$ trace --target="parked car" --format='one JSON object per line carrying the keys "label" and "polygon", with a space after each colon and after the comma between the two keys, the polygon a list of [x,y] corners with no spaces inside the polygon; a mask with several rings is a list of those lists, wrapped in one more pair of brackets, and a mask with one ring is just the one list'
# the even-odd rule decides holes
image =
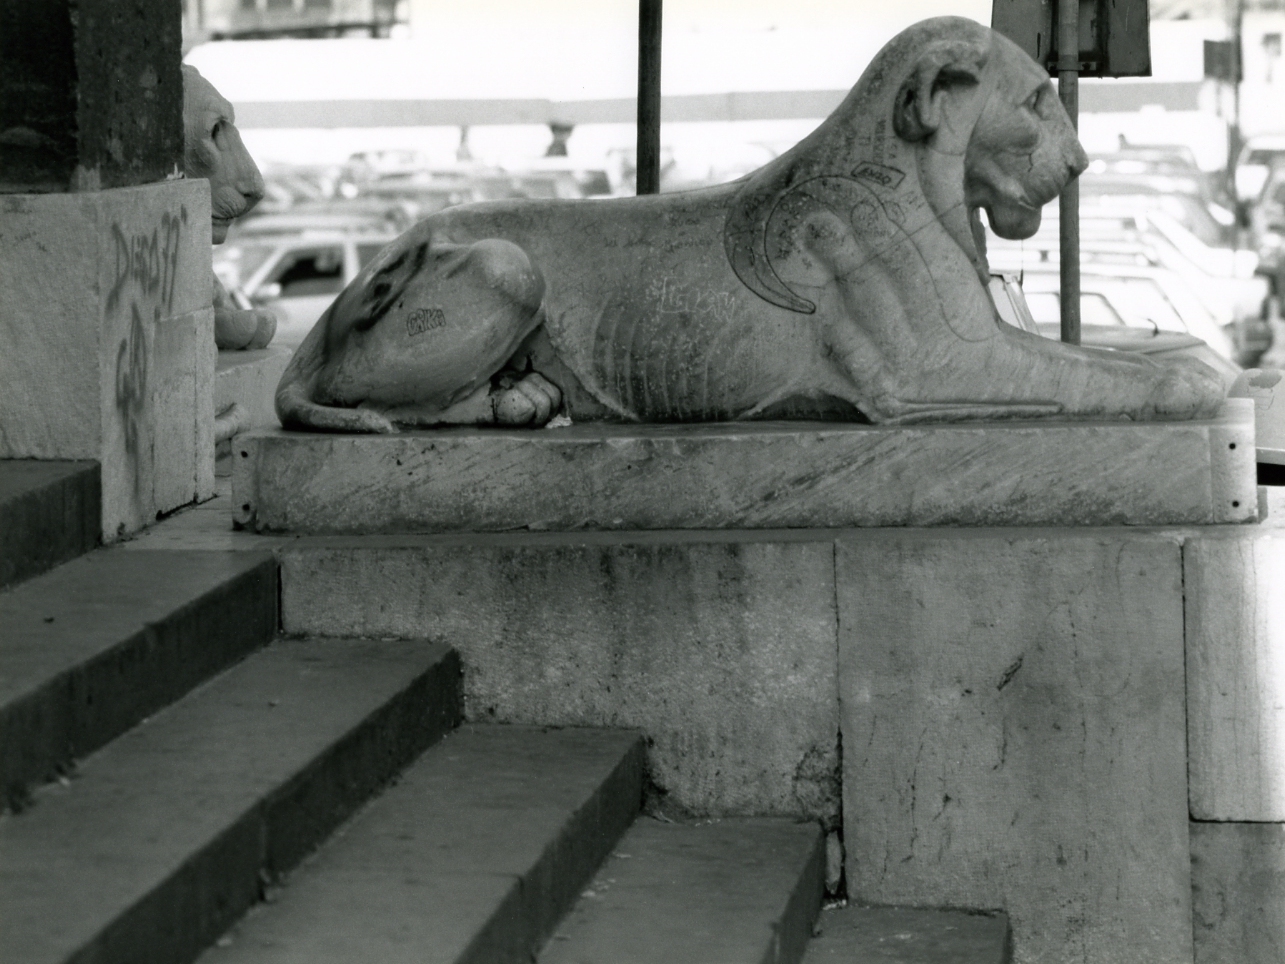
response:
{"label": "parked car", "polygon": [[320,232],[306,235],[271,235],[240,237],[214,249],[214,271],[240,304],[266,307],[276,314],[278,322],[275,344],[296,348],[335,298],[374,256],[397,236],[390,232],[375,233]]}
{"label": "parked car", "polygon": [[[1134,205],[1124,202],[1117,205],[1093,204],[1082,205],[1080,226],[1082,262],[1089,271],[1093,265],[1112,263],[1169,268],[1180,275],[1221,327],[1234,324],[1243,329],[1262,319],[1269,290],[1264,278],[1253,273],[1259,262],[1254,252],[1208,245],[1162,211],[1144,204]],[[988,237],[988,257],[994,271],[1015,271],[1044,264],[1057,264],[1060,259],[1059,220],[1046,216],[1037,235],[1020,242]]]}
{"label": "parked car", "polygon": [[299,203],[284,211],[262,213],[252,212],[232,225],[228,234],[229,239],[253,236],[302,234],[312,232],[400,233],[417,220],[415,209],[402,200],[381,198],[337,199]]}
{"label": "parked car", "polygon": [[[1207,310],[1183,279],[1168,269],[1127,265],[1099,264],[1081,272],[1081,324],[1137,328],[1196,336],[1224,359],[1233,360],[1236,352],[1232,337]],[[1035,269],[1026,269],[1021,276],[1021,286],[1031,315],[1036,323],[1057,326],[1060,320],[1060,275],[1056,265],[1045,265]]]}
{"label": "parked car", "polygon": [[[1241,367],[1213,349],[1204,341],[1187,333],[1161,330],[1157,327],[1128,325],[1103,292],[1089,291],[1081,293],[1081,346],[1103,349],[1140,352],[1160,359],[1165,356],[1182,355],[1193,357],[1207,364],[1220,374],[1225,384],[1230,387],[1242,373]],[[1029,302],[1018,275],[1004,273],[991,275],[990,291],[1001,319],[1014,327],[1054,340],[1060,340],[1060,301],[1054,291],[1052,300],[1045,291],[1033,291],[1034,306]],[[1032,309],[1041,315],[1037,321]]]}
{"label": "parked car", "polygon": [[1249,138],[1237,158],[1234,176],[1237,199],[1251,204],[1259,198],[1273,168],[1285,163],[1285,134],[1268,134]]}

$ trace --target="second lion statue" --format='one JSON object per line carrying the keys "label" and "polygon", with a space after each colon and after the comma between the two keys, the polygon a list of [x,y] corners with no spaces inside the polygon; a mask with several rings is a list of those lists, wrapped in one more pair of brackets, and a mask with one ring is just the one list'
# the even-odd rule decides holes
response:
{"label": "second lion statue", "polygon": [[1005,417],[1195,418],[1214,414],[1224,396],[1223,382],[1210,368],[1188,359],[1162,364],[1142,356],[1066,345],[1018,330],[1000,321],[990,296],[980,208],[1000,237],[1024,238],[1038,230],[1041,208],[1086,167],[1087,159],[1045,72],[1010,40],[970,20],[947,17],[923,21],[889,41],[833,115],[794,148],[740,181],[681,194],[596,201],[516,200],[453,207],[422,221],[385,249],[337,299],[301,345],[277,389],[277,411],[285,427],[364,432],[443,424],[542,425],[561,409],[576,420],[709,421],[756,418],[842,418],[884,423]]}

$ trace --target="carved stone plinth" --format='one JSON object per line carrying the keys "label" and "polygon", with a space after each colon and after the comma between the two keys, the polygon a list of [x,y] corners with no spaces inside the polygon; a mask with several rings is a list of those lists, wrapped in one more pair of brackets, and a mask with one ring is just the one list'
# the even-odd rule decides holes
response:
{"label": "carved stone plinth", "polygon": [[817,423],[674,426],[575,426],[541,431],[456,429],[377,436],[260,432],[239,436],[234,469],[235,518],[240,525],[262,531],[362,533],[617,529],[830,528],[882,526],[1161,525],[1243,522],[1257,519],[1252,402],[1234,398],[1217,420],[1188,422],[1025,422],[888,427]]}
{"label": "carved stone plinth", "polygon": [[165,512],[213,494],[212,390],[214,374],[209,241],[210,193],[204,181],[175,180],[128,188],[74,193],[0,195],[0,391],[0,457],[98,461],[102,468],[102,527],[106,540],[137,530]]}

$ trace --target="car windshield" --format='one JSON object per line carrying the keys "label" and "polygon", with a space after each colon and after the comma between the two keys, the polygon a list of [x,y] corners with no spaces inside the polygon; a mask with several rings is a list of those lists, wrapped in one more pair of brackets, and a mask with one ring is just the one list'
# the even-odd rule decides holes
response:
{"label": "car windshield", "polygon": [[[1081,323],[1091,325],[1123,325],[1124,321],[1102,294],[1095,293],[1081,293]],[[1057,291],[1026,292],[1025,297],[1032,316],[1037,323],[1060,323],[1060,297]]]}
{"label": "car windshield", "polygon": [[268,243],[244,241],[233,241],[215,247],[213,253],[213,264],[215,273],[228,288],[240,288],[247,284],[254,274],[266,261],[275,249],[275,245]]}
{"label": "car windshield", "polygon": [[1085,281],[1090,283],[1115,306],[1128,323],[1135,325],[1153,324],[1161,330],[1181,332],[1187,332],[1187,327],[1160,286],[1151,278],[1095,278]]}

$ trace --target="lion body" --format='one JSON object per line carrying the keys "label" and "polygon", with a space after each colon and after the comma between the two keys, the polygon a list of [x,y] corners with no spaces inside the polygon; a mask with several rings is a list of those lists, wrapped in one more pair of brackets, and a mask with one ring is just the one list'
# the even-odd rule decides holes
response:
{"label": "lion body", "polygon": [[317,324],[282,379],[277,408],[286,426],[379,431],[401,424],[496,420],[497,407],[484,404],[497,372],[533,370],[552,380],[573,419],[701,421],[780,416],[863,417],[876,421],[1067,414],[1190,417],[1216,408],[1222,389],[1213,373],[1186,364],[1166,369],[1149,361],[1052,343],[1000,323],[985,286],[988,275],[977,210],[983,207],[1002,236],[1026,236],[1038,229],[1040,207],[1086,164],[1073,130],[1040,69],[1009,41],[969,21],[939,17],[903,32],[880,53],[836,112],[795,148],[739,182],[682,194],[599,201],[510,201],[449,208],[415,226],[374,259]]}

